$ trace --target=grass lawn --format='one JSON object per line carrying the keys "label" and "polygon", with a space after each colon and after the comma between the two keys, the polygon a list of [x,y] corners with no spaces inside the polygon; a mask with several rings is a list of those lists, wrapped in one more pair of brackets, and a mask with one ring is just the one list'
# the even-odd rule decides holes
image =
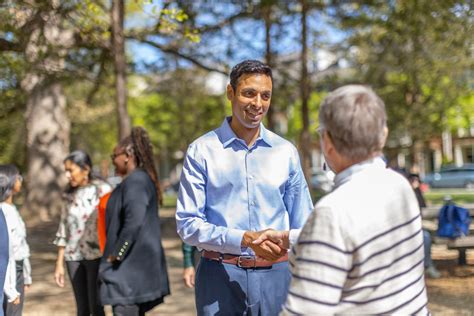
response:
{"label": "grass lawn", "polygon": [[177,199],[177,195],[175,194],[165,194],[163,197],[163,207],[168,208],[175,208],[176,206]]}
{"label": "grass lawn", "polygon": [[[439,205],[443,204],[443,200],[445,196],[449,195],[455,203],[462,205],[463,204],[474,204],[474,190],[458,189],[432,189],[424,194],[426,200],[429,205]],[[169,208],[175,208],[177,196],[174,194],[165,194],[164,197],[164,207]],[[312,192],[313,202],[315,202],[324,195],[320,192]]]}
{"label": "grass lawn", "polygon": [[474,204],[474,190],[458,189],[432,189],[427,192],[424,195],[427,202],[432,205],[439,205],[443,204],[444,197],[449,195],[454,203],[462,205],[465,204]]}

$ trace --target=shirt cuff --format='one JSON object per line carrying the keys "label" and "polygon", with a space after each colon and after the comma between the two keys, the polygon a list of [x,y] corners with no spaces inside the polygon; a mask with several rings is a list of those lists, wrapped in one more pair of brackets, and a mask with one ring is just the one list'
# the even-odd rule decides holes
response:
{"label": "shirt cuff", "polygon": [[295,246],[297,242],[302,229],[291,229],[289,232],[289,243],[290,249],[294,247]]}
{"label": "shirt cuff", "polygon": [[19,296],[20,296],[20,293],[14,289],[10,289],[12,290],[4,291],[4,292],[7,297],[8,302],[11,303]]}
{"label": "shirt cuff", "polygon": [[67,245],[67,241],[66,238],[62,237],[60,237],[58,236],[53,242],[53,244],[59,247],[65,247]]}
{"label": "shirt cuff", "polygon": [[222,253],[241,255],[242,253],[242,249],[241,245],[243,236],[245,232],[244,230],[232,229],[228,229],[228,231],[226,235],[226,239]]}

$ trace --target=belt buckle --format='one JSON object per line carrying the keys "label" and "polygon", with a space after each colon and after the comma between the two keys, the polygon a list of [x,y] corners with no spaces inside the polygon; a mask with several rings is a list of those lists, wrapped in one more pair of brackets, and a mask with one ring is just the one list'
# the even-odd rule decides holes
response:
{"label": "belt buckle", "polygon": [[256,258],[255,256],[245,255],[243,256],[239,256],[236,265],[240,268],[246,268],[248,267],[244,267],[240,264],[242,263],[242,259],[247,260],[253,260],[253,268],[257,267],[256,266]]}

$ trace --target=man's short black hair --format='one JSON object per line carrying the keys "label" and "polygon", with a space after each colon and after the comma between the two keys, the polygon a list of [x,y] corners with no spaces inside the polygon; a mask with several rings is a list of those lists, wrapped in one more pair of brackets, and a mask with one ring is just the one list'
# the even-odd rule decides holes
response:
{"label": "man's short black hair", "polygon": [[273,82],[272,72],[271,68],[267,65],[257,60],[245,60],[234,66],[230,74],[230,84],[235,92],[238,82],[239,78],[244,74],[263,74],[269,76]]}

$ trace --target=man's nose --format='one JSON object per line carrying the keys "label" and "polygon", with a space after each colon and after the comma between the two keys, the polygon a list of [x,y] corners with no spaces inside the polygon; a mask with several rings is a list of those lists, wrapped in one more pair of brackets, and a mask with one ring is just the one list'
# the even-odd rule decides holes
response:
{"label": "man's nose", "polygon": [[260,109],[262,106],[262,99],[260,94],[257,94],[255,98],[254,105],[256,108]]}

